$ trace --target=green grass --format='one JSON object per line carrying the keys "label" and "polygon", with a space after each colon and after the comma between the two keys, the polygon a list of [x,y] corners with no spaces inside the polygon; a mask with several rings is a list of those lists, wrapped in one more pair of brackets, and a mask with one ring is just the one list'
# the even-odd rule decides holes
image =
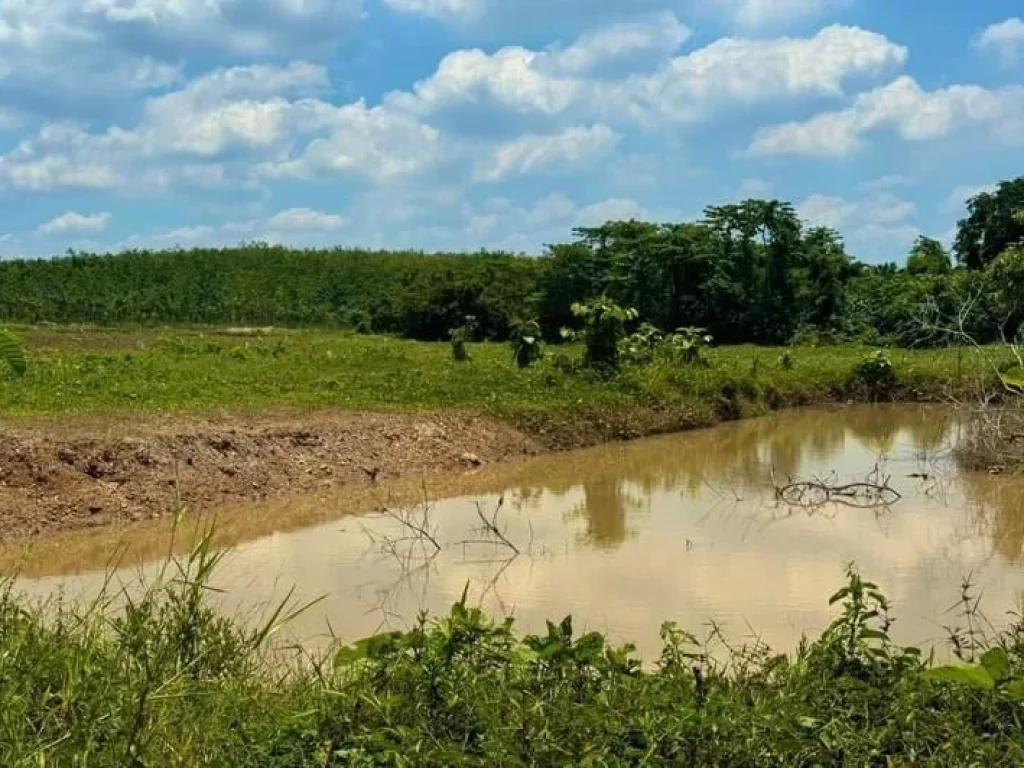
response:
{"label": "green grass", "polygon": [[663,628],[664,652],[643,668],[628,648],[609,647],[601,635],[574,636],[570,619],[550,626],[547,635],[520,638],[510,623],[493,623],[463,601],[438,622],[425,619],[409,632],[385,635],[290,665],[270,661],[266,643],[287,618],[283,611],[252,627],[220,618],[207,602],[206,583],[216,563],[206,540],[162,582],[116,611],[101,600],[89,608],[27,605],[10,589],[0,591],[0,760],[3,766],[89,765],[94,766],[691,766],[951,765],[1014,766],[1024,763],[1024,636],[1020,627],[981,637],[970,594],[959,645],[970,666],[932,669],[921,650],[897,647],[889,640],[886,599],[854,572],[836,598],[836,621],[823,635],[786,657],[759,645],[730,645],[715,635],[701,640],[670,624]]}
{"label": "green grass", "polygon": [[[516,419],[527,414],[675,409],[703,422],[790,405],[873,395],[851,379],[855,365],[873,350],[851,347],[792,349],[793,367],[787,370],[780,362],[781,348],[733,347],[710,350],[708,367],[665,362],[628,368],[609,380],[554,364],[557,357],[579,360],[579,348],[550,349],[547,359],[526,371],[517,370],[507,344],[471,344],[471,363],[455,363],[448,345],[324,331],[280,331],[249,337],[219,331],[40,328],[20,330],[30,355],[30,371],[21,379],[6,371],[0,374],[0,410],[11,415],[37,415],[303,407],[397,411],[461,409]],[[897,395],[931,397],[972,381],[975,371],[995,379],[974,353],[943,350],[915,352],[892,349],[889,353],[899,382]]]}

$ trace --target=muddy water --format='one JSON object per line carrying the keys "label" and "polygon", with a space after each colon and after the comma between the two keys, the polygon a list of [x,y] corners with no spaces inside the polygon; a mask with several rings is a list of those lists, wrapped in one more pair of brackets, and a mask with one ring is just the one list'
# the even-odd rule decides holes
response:
{"label": "muddy water", "polygon": [[[713,619],[740,641],[754,632],[778,649],[790,649],[803,633],[819,632],[831,620],[826,600],[841,583],[846,563],[855,562],[895,603],[897,639],[927,645],[941,642],[963,579],[969,576],[984,595],[983,608],[995,624],[1021,608],[1024,591],[1024,485],[1016,481],[958,473],[948,457],[957,419],[941,410],[912,407],[860,407],[792,412],[703,431],[507,464],[421,486],[362,489],[360,493],[229,513],[219,517],[218,540],[231,547],[217,577],[225,610],[250,615],[296,587],[298,599],[325,598],[291,625],[291,637],[307,645],[323,645],[332,633],[349,641],[386,627],[405,627],[421,609],[443,613],[468,585],[470,599],[495,615],[514,615],[522,629],[539,630],[546,619],[573,614],[579,626],[636,642],[647,659],[657,654],[660,622],[670,618],[699,633]],[[24,590],[33,595],[94,593],[103,581],[111,552],[119,551],[118,583],[149,577],[169,545],[168,530],[159,526],[45,542],[29,550],[4,553],[4,569],[19,559]],[[776,502],[771,479],[818,477],[836,482],[861,480],[873,472],[886,475],[903,498],[885,508],[863,509],[834,504],[808,509]],[[393,517],[377,512],[351,513],[390,502],[436,539],[439,550]],[[481,514],[495,522],[508,543],[481,529]],[[429,508],[412,500],[430,498]]]}

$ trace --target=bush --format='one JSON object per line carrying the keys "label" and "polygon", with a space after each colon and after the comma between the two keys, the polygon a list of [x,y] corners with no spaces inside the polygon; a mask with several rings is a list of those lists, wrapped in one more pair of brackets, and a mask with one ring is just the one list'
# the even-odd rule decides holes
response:
{"label": "bush", "polygon": [[887,354],[882,350],[878,350],[859,361],[854,369],[852,378],[855,385],[865,388],[872,393],[879,394],[890,392],[897,385],[897,377],[891,361]]}
{"label": "bush", "polygon": [[532,320],[518,323],[514,326],[512,343],[513,347],[513,358],[520,369],[525,369],[543,358],[545,352],[540,325],[537,321]]}
{"label": "bush", "polygon": [[[614,372],[619,368],[620,343],[625,336],[627,324],[637,319],[638,314],[635,309],[622,307],[606,299],[599,299],[583,304],[574,304],[572,308],[573,316],[583,324],[582,338],[585,346],[584,366],[607,372]],[[573,331],[563,332],[563,338],[571,339],[577,337]]]}

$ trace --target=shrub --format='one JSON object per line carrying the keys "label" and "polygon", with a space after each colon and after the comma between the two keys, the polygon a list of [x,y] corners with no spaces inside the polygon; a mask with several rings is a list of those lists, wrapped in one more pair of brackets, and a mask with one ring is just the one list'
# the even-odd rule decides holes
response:
{"label": "shrub", "polygon": [[890,391],[897,383],[897,377],[892,362],[884,350],[878,350],[859,361],[853,370],[853,380],[855,384],[865,387],[873,393],[882,393]]}
{"label": "shrub", "polygon": [[545,352],[542,337],[542,333],[539,323],[534,320],[516,323],[513,329],[513,358],[519,368],[523,370],[543,358]]}
{"label": "shrub", "polygon": [[456,362],[470,362],[470,356],[467,348],[467,344],[472,338],[477,326],[476,319],[474,316],[466,316],[462,325],[452,329],[450,334],[453,357]]}
{"label": "shrub", "polygon": [[[583,324],[582,336],[585,347],[584,364],[588,367],[606,371],[616,371],[619,366],[619,343],[625,337],[627,324],[637,319],[638,314],[635,309],[622,307],[606,299],[599,299],[582,304],[578,303],[572,306],[573,316]],[[573,338],[577,335],[572,331],[563,333],[563,338]]]}

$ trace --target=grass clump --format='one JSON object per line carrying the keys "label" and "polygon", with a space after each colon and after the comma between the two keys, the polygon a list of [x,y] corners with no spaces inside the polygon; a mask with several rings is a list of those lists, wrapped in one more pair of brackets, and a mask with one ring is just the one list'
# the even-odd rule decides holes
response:
{"label": "grass clump", "polygon": [[0,594],[0,758],[3,765],[464,766],[566,765],[1019,765],[1024,758],[1024,731],[1019,727],[1024,691],[1024,634],[1018,626],[989,640],[972,633],[970,663],[933,669],[918,649],[899,647],[889,639],[889,606],[881,592],[851,569],[846,586],[833,597],[840,614],[819,639],[804,642],[792,656],[780,655],[761,645],[729,646],[719,631],[703,642],[670,622],[663,627],[664,650],[654,665],[642,666],[630,646],[612,647],[600,633],[577,635],[570,618],[551,624],[543,635],[519,637],[511,621],[494,622],[461,599],[443,619],[421,618],[411,630],[372,637],[304,664],[275,665],[266,651],[267,640],[284,619],[281,611],[257,630],[219,617],[209,604],[209,577],[216,560],[204,542],[170,579],[117,610],[102,600],[81,611],[62,605],[27,607],[8,584]]}

